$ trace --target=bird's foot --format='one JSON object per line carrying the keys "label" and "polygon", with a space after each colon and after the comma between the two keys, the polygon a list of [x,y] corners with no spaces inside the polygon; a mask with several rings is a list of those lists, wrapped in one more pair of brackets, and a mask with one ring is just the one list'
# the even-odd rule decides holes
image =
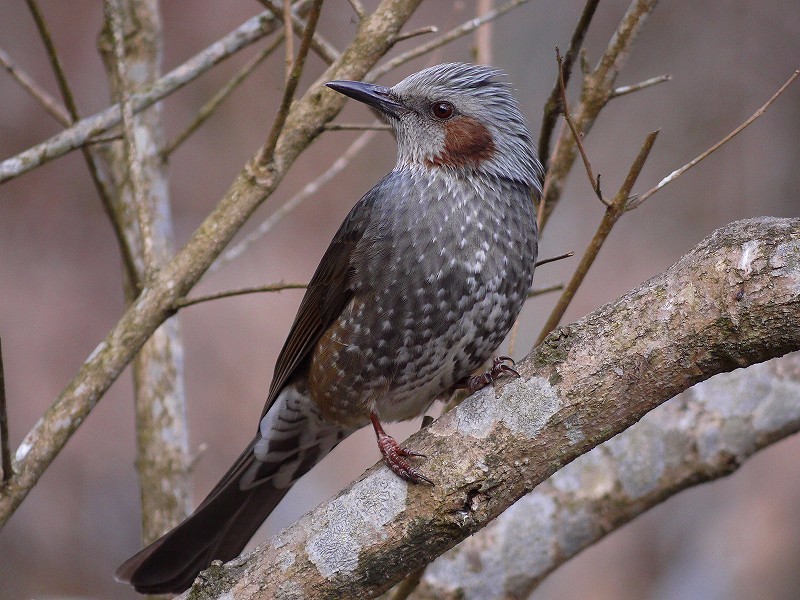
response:
{"label": "bird's foot", "polygon": [[400,446],[396,440],[385,432],[376,415],[373,412],[370,416],[376,433],[378,446],[386,464],[392,471],[403,479],[415,484],[426,483],[430,485],[434,485],[433,481],[421,474],[415,467],[411,466],[405,458],[412,457],[425,457],[425,455]]}
{"label": "bird's foot", "polygon": [[506,356],[500,356],[494,358],[492,367],[486,372],[482,374],[469,377],[458,384],[458,387],[467,389],[471,394],[491,384],[505,374],[513,375],[520,378],[520,374],[512,367],[517,363],[510,357]]}

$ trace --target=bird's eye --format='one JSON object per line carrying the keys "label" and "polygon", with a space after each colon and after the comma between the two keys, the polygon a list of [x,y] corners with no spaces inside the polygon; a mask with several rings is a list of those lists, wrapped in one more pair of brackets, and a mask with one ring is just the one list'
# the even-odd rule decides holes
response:
{"label": "bird's eye", "polygon": [[451,102],[444,101],[433,102],[430,109],[433,116],[440,120],[446,120],[452,117],[455,111],[454,105]]}

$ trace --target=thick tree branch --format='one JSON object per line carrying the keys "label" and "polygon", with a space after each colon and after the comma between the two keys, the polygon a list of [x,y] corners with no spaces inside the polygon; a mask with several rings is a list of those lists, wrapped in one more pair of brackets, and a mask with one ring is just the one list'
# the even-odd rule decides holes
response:
{"label": "thick tree branch", "polygon": [[550,572],[609,533],[686,488],[731,474],[756,452],[800,430],[800,354],[794,354],[726,374],[701,383],[661,405],[629,429],[587,453],[543,482],[480,532],[472,536],[430,564],[419,590],[410,597],[417,600],[459,597],[473,598],[495,596],[511,599],[526,599]]}
{"label": "thick tree branch", "polygon": [[408,441],[411,447],[426,454],[425,473],[436,482],[435,487],[409,485],[378,464],[345,491],[305,516],[255,552],[205,572],[189,593],[194,598],[229,597],[246,598],[279,597],[289,592],[303,598],[359,598],[375,596],[481,528],[563,466],[631,425],[665,400],[711,376],[800,349],[800,328],[785,326],[800,319],[800,219],[763,218],[737,222],[715,232],[665,272],[571,325],[557,329],[517,367],[523,377],[479,392]]}
{"label": "thick tree branch", "polygon": [[391,48],[391,41],[422,0],[383,0],[375,12],[360,22],[355,38],[341,56],[290,110],[270,164],[262,164],[258,160],[264,151],[258,150],[232,184],[226,195],[195,232],[185,246],[145,287],[117,324],[86,360],[74,378],[28,434],[16,452],[15,473],[0,497],[0,525],[8,519],[80,424],[150,336],[173,312],[176,301],[186,296],[212,262],[254,211],[276,188],[295,159],[323,130],[324,125],[340,111],[345,101],[344,97],[324,87],[321,81],[337,79],[360,79]]}

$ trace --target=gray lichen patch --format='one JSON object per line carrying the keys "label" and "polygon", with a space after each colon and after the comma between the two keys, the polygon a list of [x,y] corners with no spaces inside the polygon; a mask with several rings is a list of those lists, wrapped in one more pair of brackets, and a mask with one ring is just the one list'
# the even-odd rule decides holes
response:
{"label": "gray lichen patch", "polygon": [[563,403],[555,388],[544,377],[534,377],[528,380],[516,379],[504,386],[499,398],[493,398],[493,389],[490,388],[472,396],[459,406],[456,413],[456,428],[461,434],[479,438],[487,437],[496,423],[501,422],[512,431],[530,438],[536,435],[556,412],[561,409]]}
{"label": "gray lichen patch", "polygon": [[383,527],[390,522],[405,509],[408,484],[385,468],[354,485],[348,493],[331,502],[321,523],[311,525],[318,525],[320,529],[310,535],[306,547],[307,555],[325,578],[330,578],[339,573],[350,573],[356,570],[361,550],[381,539]]}
{"label": "gray lichen patch", "polygon": [[616,462],[619,481],[628,497],[635,499],[643,496],[655,489],[665,469],[665,447],[663,438],[660,431],[645,422],[640,422],[628,429],[625,436],[617,436],[606,442],[606,448],[610,451]]}
{"label": "gray lichen patch", "polygon": [[[522,498],[505,512],[502,520],[497,521],[491,535],[480,538],[472,538],[469,544],[436,559],[426,570],[425,579],[436,587],[458,593],[450,585],[454,580],[469,591],[469,598],[479,600],[496,598],[503,595],[496,585],[499,580],[507,583],[504,591],[508,597],[520,597],[518,588],[525,589],[531,571],[541,572],[553,565],[556,555],[553,526],[557,506],[550,496],[534,492]],[[495,536],[504,542],[499,546],[494,543]],[[482,539],[484,544],[477,543]]]}
{"label": "gray lichen patch", "polygon": [[591,451],[579,457],[551,476],[550,482],[559,492],[572,494],[576,498],[598,499],[612,493],[616,482],[614,465],[602,448],[596,448]]}

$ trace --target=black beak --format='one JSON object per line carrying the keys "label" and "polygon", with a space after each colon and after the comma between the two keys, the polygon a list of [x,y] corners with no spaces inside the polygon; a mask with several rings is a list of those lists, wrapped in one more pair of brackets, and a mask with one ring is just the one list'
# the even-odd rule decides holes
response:
{"label": "black beak", "polygon": [[354,81],[338,80],[326,83],[326,86],[340,93],[356,100],[362,102],[387,114],[394,117],[399,117],[401,112],[405,110],[404,106],[393,98],[390,88],[378,85]]}

